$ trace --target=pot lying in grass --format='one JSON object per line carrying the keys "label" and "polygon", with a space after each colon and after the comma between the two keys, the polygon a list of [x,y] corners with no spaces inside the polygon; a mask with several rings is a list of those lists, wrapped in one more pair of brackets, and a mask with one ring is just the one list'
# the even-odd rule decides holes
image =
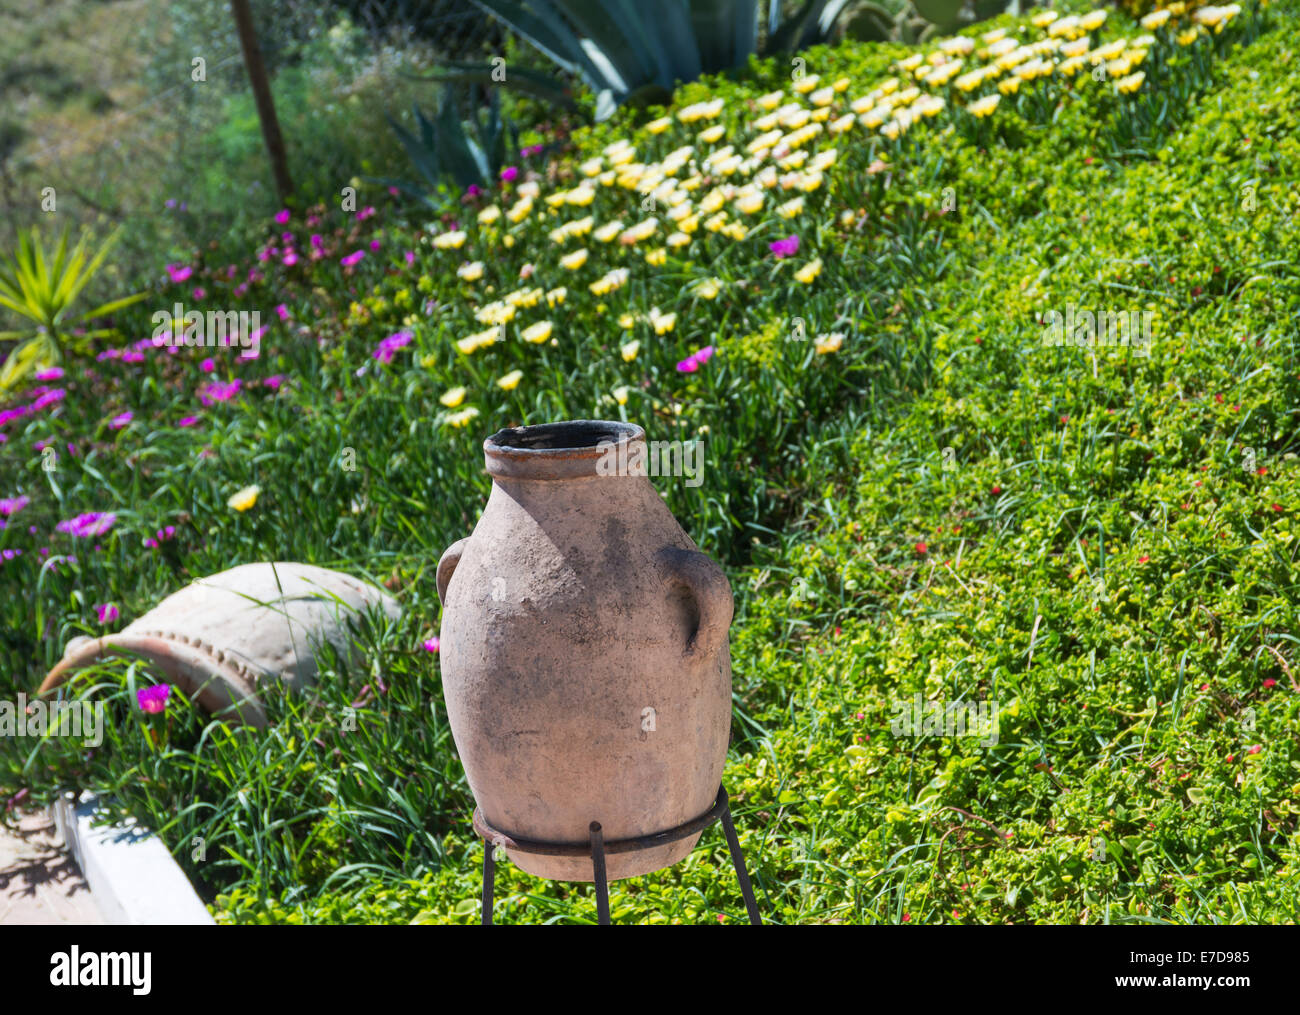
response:
{"label": "pot lying in grass", "polygon": [[[448,548],[438,564],[437,585],[444,607],[441,629],[441,665],[450,725],[473,793],[487,824],[512,838],[578,846],[589,841],[591,821],[600,822],[605,842],[649,836],[686,823],[710,810],[721,784],[730,731],[731,691],[728,631],[734,609],[730,587],[720,567],[696,549],[644,474],[644,430],[620,422],[575,421],[503,430],[484,442],[493,491],[472,535]],[[673,865],[690,853],[699,833],[677,841],[606,857],[610,881]],[[522,870],[551,879],[593,881],[592,861],[583,857],[541,855],[506,849]]]}
{"label": "pot lying in grass", "polygon": [[346,574],[307,564],[262,562],[243,565],[200,579],[168,597],[118,633],[99,638],[75,637],[67,646],[64,657],[40,685],[41,694],[53,690],[76,670],[110,654],[135,654],[151,662],[190,697],[220,718],[264,727],[266,713],[256,694],[268,681],[279,681],[298,691],[312,683],[318,671],[317,652],[327,643],[352,664],[357,658],[349,625],[364,611],[376,609],[395,619],[401,611],[395,600],[380,589]]}

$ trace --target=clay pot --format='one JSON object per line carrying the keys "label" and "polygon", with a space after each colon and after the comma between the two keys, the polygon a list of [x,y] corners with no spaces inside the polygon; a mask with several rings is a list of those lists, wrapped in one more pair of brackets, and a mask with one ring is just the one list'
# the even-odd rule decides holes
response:
{"label": "clay pot", "polygon": [[[729,741],[731,696],[728,631],[734,609],[730,587],[721,568],[697,550],[636,463],[646,447],[642,428],[619,422],[573,421],[503,430],[485,440],[486,467],[494,482],[490,498],[472,534],[449,547],[438,564],[437,583],[442,606],[441,665],[450,725],[475,798],[488,825],[509,836],[562,844],[588,843],[590,822],[600,821],[606,842],[666,831],[708,812],[719,790]],[[607,856],[609,880],[647,873],[676,863],[690,853],[699,835],[648,850]],[[509,851],[512,861],[530,874],[560,880],[593,881],[591,860]],[[641,475],[602,475],[617,452]]]}
{"label": "clay pot", "polygon": [[308,564],[263,562],[242,565],[196,581],[168,597],[118,633],[99,638],[78,637],[70,640],[63,658],[41,684],[40,693],[50,692],[77,670],[106,655],[127,653],[144,657],[207,710],[228,721],[264,727],[267,715],[256,694],[259,686],[278,680],[297,691],[315,681],[318,650],[327,642],[346,660],[355,664],[358,656],[348,627],[362,611],[378,608],[394,619],[400,614],[396,601],[380,589],[349,575]]}

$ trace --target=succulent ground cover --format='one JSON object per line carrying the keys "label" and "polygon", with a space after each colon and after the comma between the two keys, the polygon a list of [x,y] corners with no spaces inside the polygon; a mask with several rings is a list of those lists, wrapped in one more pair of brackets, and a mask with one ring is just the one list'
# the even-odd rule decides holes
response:
{"label": "succulent ground cover", "polygon": [[[476,921],[479,846],[467,824],[472,806],[440,703],[432,566],[443,546],[469,531],[486,494],[481,437],[511,423],[598,416],[641,422],[652,439],[703,442],[703,483],[657,479],[684,527],[729,568],[737,595],[734,741],[726,779],[764,912],[782,922],[1295,921],[1300,768],[1296,603],[1297,259],[1295,8],[1169,6],[1141,18],[1084,7],[992,22],[929,46],[845,45],[683,87],[671,108],[623,113],[577,138],[578,151],[508,169],[496,191],[469,193],[432,224],[364,186],[354,208],[285,209],[243,261],[198,256],[169,266],[144,307],[267,307],[256,350],[159,347],[143,310],[120,315],[130,341],[46,369],[0,413],[3,694],[31,691],[69,638],[125,623],[188,578],[256,559],[298,559],[370,575],[403,599],[405,620],[367,629],[368,670],[328,669],[316,700],[273,698],[267,732],[213,726],[181,696],[145,712],[136,695],[155,679],[129,660],[98,665],[77,691],[109,702],[112,724],[100,749],[9,740],[0,756],[0,793],[39,802],[71,783],[99,787],[163,835],[226,922]],[[744,918],[720,834],[712,831],[682,866],[614,888],[613,918],[665,923]],[[595,921],[591,891],[500,868],[498,921]],[[956,715],[996,722],[976,735],[953,735]]]}

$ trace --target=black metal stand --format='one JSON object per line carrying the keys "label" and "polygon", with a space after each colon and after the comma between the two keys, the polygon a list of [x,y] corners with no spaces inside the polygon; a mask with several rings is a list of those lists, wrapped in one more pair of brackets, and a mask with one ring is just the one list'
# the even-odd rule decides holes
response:
{"label": "black metal stand", "polygon": [[512,837],[489,826],[478,809],[474,812],[473,825],[476,832],[484,841],[482,904],[482,925],[492,925],[495,868],[494,849],[499,846],[525,853],[548,856],[574,856],[591,857],[597,896],[598,921],[600,925],[610,925],[606,856],[655,848],[696,834],[716,822],[721,821],[732,861],[736,871],[751,925],[761,925],[761,919],[729,807],[729,799],[724,787],[720,787],[714,804],[704,815],[669,830],[635,838],[605,842],[600,822],[592,821],[589,827],[590,839],[588,844],[557,844]]}

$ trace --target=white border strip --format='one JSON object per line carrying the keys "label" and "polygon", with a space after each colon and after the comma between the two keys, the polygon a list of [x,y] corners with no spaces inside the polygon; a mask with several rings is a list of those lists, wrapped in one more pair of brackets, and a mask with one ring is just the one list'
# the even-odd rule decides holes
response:
{"label": "white border strip", "polygon": [[177,863],[157,836],[138,827],[133,819],[121,825],[93,828],[92,823],[98,804],[96,797],[84,793],[79,803],[69,794],[52,806],[53,818],[66,846],[73,855],[107,924],[121,925],[214,925],[214,921]]}

